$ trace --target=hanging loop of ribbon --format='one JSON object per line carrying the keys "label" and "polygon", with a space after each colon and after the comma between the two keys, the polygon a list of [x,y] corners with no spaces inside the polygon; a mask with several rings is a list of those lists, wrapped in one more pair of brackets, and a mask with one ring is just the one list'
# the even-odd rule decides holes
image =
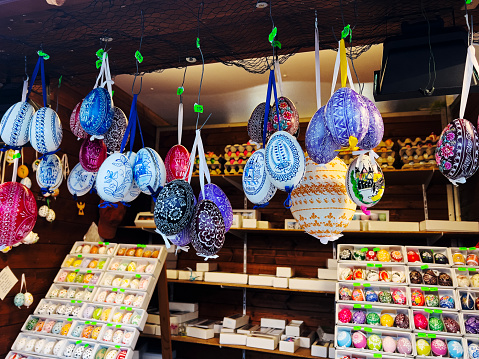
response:
{"label": "hanging loop of ribbon", "polygon": [[54,151],[49,152],[42,154],[43,155],[39,157],[40,160],[45,159],[50,155],[54,154],[61,150],[59,147],[58,149],[57,149]]}
{"label": "hanging loop of ribbon", "polygon": [[98,75],[94,88],[95,89],[99,86],[104,88],[106,84],[111,100],[111,105],[112,109],[114,107],[113,98],[113,93],[112,86],[114,82],[111,77],[111,74],[109,64],[108,56],[107,52],[103,52],[102,58],[102,62],[99,75]]}
{"label": "hanging loop of ribbon", "polygon": [[469,45],[467,49],[467,53],[464,73],[462,89],[461,96],[460,109],[459,118],[464,119],[465,111],[469,94],[472,75],[473,75],[473,68],[479,73],[479,65],[475,53],[475,48],[473,45]]}
{"label": "hanging loop of ribbon", "polygon": [[321,106],[321,88],[320,69],[319,42],[319,33],[317,23],[317,15],[315,18],[315,69],[316,91],[316,95],[317,108],[318,110]]}
{"label": "hanging loop of ribbon", "polygon": [[151,196],[154,202],[156,203],[156,199],[161,191],[163,187],[160,186],[156,191],[150,186],[148,184],[147,189],[151,192]]}
{"label": "hanging loop of ribbon", "polygon": [[283,204],[285,208],[290,209],[292,205],[291,198],[291,194],[294,188],[294,186],[288,187],[290,186],[286,186],[285,189],[285,190],[288,195],[284,203]]}
{"label": "hanging loop of ribbon", "polygon": [[267,125],[268,123],[270,107],[271,97],[271,91],[274,91],[275,106],[278,123],[278,130],[282,131],[281,130],[281,124],[279,112],[279,107],[277,99],[277,95],[275,78],[274,69],[271,69],[268,84],[267,96],[266,100],[265,113],[263,128],[263,148],[265,148],[266,144]]}
{"label": "hanging loop of ribbon", "polygon": [[262,204],[258,204],[253,207],[253,209],[259,209],[267,207],[269,204],[269,202],[266,202]]}
{"label": "hanging loop of ribbon", "polygon": [[175,255],[177,256],[179,252],[184,251],[184,252],[188,252],[190,248],[189,246],[177,246],[179,245],[176,246]]}
{"label": "hanging loop of ribbon", "polygon": [[45,77],[44,62],[44,58],[40,56],[37,61],[28,90],[25,100],[25,102],[27,102],[31,93],[33,86],[39,71],[41,72],[42,89],[43,101],[43,107],[47,107],[47,101],[46,82]]}
{"label": "hanging loop of ribbon", "polygon": [[118,208],[118,204],[116,203],[114,203],[106,201],[101,203],[97,206],[100,208],[108,208],[106,207]]}
{"label": "hanging loop of ribbon", "polygon": [[[331,89],[331,97],[334,93],[334,92],[337,80],[339,70],[341,62],[341,47],[344,47],[344,39],[343,39],[338,42],[338,49],[334,68],[333,73],[333,79]],[[349,65],[344,48],[344,53],[342,71],[344,66],[345,76],[346,76],[351,88],[355,91],[355,86],[352,77]],[[344,86],[342,84],[342,88],[346,86],[346,82],[345,81]]]}
{"label": "hanging loop of ribbon", "polygon": [[218,255],[208,255],[197,253],[197,256],[202,257],[204,257],[204,261],[207,261],[209,259],[215,259],[219,257]]}
{"label": "hanging loop of ribbon", "polygon": [[162,236],[163,239],[166,247],[167,248],[169,249],[171,247],[171,243],[170,242],[165,234],[158,230],[158,227],[157,229],[156,227],[155,232]]}

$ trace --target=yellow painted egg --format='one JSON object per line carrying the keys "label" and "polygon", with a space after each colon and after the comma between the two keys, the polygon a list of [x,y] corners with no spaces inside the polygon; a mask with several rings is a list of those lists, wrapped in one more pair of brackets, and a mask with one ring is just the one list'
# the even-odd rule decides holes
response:
{"label": "yellow painted egg", "polygon": [[103,321],[107,321],[110,315],[111,309],[112,308],[107,308],[105,309],[104,309],[101,315],[101,320]]}
{"label": "yellow painted egg", "polygon": [[377,252],[377,257],[379,261],[384,262],[390,262],[391,258],[389,252],[387,250],[383,249],[382,249]]}
{"label": "yellow painted egg", "polygon": [[381,326],[392,327],[394,323],[394,320],[390,314],[383,314],[380,319]]}
{"label": "yellow painted egg", "polygon": [[112,320],[113,322],[117,322],[117,323],[121,322],[123,315],[123,313],[122,312],[118,312],[114,314]]}
{"label": "yellow painted egg", "polygon": [[68,274],[66,278],[66,282],[74,282],[76,275],[76,273],[75,272],[72,272],[68,273]]}
{"label": "yellow painted egg", "polygon": [[28,176],[29,172],[28,167],[24,165],[22,165],[18,167],[17,173],[19,177],[23,179],[24,178]]}
{"label": "yellow painted egg", "polygon": [[73,267],[80,267],[82,262],[82,259],[76,259],[73,263]]}
{"label": "yellow painted egg", "polygon": [[69,257],[71,258],[68,258],[65,262],[64,266],[67,267],[73,266],[72,265],[75,259],[74,257]]}
{"label": "yellow painted egg", "polygon": [[135,248],[131,248],[126,251],[126,256],[134,256],[136,251]]}
{"label": "yellow painted egg", "polygon": [[70,323],[66,323],[62,328],[60,333],[62,336],[66,336],[68,333],[70,329],[72,324]]}
{"label": "yellow painted egg", "polygon": [[136,271],[136,262],[131,262],[127,267],[127,271],[134,272]]}
{"label": "yellow painted egg", "polygon": [[91,334],[91,338],[95,340],[97,339],[102,328],[103,327],[99,326],[94,328]]}

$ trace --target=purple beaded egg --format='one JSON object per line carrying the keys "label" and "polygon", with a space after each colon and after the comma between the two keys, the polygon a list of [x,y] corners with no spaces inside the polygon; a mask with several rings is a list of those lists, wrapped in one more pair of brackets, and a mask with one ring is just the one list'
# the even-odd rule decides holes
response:
{"label": "purple beaded egg", "polygon": [[204,199],[197,204],[191,221],[190,230],[191,243],[198,255],[206,258],[214,256],[223,246],[225,239],[225,224],[220,210],[216,204],[210,200]]}
{"label": "purple beaded egg", "polygon": [[352,322],[356,324],[364,324],[366,321],[366,315],[365,311],[360,310],[355,312],[354,311],[352,318]]}
{"label": "purple beaded egg", "polygon": [[337,90],[331,97],[326,106],[325,115],[327,127],[336,143],[341,146],[349,146],[349,138],[352,136],[358,139],[358,142],[361,142],[367,133],[369,126],[369,114],[368,109],[362,97],[350,88],[344,87]]}
{"label": "purple beaded egg", "polygon": [[204,199],[207,199],[212,201],[217,205],[221,212],[225,225],[225,231],[227,232],[230,228],[232,224],[233,220],[233,212],[231,204],[225,193],[215,184],[209,183],[204,186],[205,198],[204,198],[201,190],[198,198],[198,202],[200,202]]}
{"label": "purple beaded egg", "polygon": [[305,138],[306,149],[309,156],[316,164],[326,164],[336,157],[337,153],[335,150],[339,150],[340,146],[334,142],[330,132],[327,128],[325,121],[325,106],[323,106],[314,114],[307,128]]}
{"label": "purple beaded egg", "polygon": [[465,322],[465,327],[466,333],[471,334],[479,334],[479,317],[475,316],[470,316]]}
{"label": "purple beaded egg", "polygon": [[360,149],[369,150],[373,149],[378,146],[382,139],[384,134],[384,125],[382,117],[379,111],[373,102],[368,99],[367,97],[360,95],[365,103],[369,113],[369,125],[366,133],[362,141],[357,144]]}
{"label": "purple beaded egg", "polygon": [[450,180],[455,181],[460,179],[464,180],[473,175],[476,171],[478,166],[479,150],[479,146],[477,132],[472,123],[464,119],[456,119],[445,127],[441,134],[439,141],[437,142],[436,155],[436,162],[441,172],[445,176]]}
{"label": "purple beaded egg", "polygon": [[262,143],[263,139],[263,134],[264,120],[266,103],[264,102],[258,105],[253,111],[248,122],[247,128],[248,134],[251,140],[257,143]]}

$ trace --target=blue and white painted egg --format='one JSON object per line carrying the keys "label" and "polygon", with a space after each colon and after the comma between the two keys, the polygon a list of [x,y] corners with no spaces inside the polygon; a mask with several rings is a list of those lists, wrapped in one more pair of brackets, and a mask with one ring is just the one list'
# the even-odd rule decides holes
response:
{"label": "blue and white painted egg", "polygon": [[305,169],[305,157],[302,149],[296,138],[287,132],[283,131],[278,131],[273,134],[266,146],[265,152],[266,166],[266,173],[272,184],[279,189],[283,191],[290,192],[295,186],[299,184],[303,177]]}
{"label": "blue and white painted egg", "polygon": [[366,106],[369,113],[369,123],[367,131],[363,139],[358,144],[358,148],[366,150],[371,150],[378,146],[382,139],[384,134],[384,123],[380,112],[374,103],[365,96],[359,95],[363,100]]}
{"label": "blue and white painted egg", "polygon": [[352,136],[358,139],[358,143],[362,141],[369,127],[369,113],[362,97],[349,87],[344,87],[337,90],[328,101],[325,114],[326,120],[326,124],[335,142],[339,145],[344,147],[349,146],[349,138]]}
{"label": "blue and white painted egg", "polygon": [[121,144],[128,124],[128,120],[124,112],[119,108],[114,106],[114,114],[111,126],[108,130],[104,135],[104,141],[108,149],[109,153],[121,151]]}
{"label": "blue and white painted egg", "polygon": [[139,150],[136,156],[133,172],[135,181],[143,193],[150,195],[154,192],[156,192],[159,188],[164,186],[166,181],[166,169],[163,161],[156,151],[148,147],[146,147]]}
{"label": "blue and white painted egg", "polygon": [[25,145],[29,141],[30,135],[29,131],[31,122],[35,111],[32,105],[27,102],[18,102],[10,107],[3,116],[0,122],[0,134],[3,141],[8,145],[18,147]]}
{"label": "blue and white painted egg", "polygon": [[215,203],[218,207],[223,217],[226,233],[230,229],[233,222],[233,210],[230,202],[226,194],[222,191],[220,187],[213,183],[209,183],[204,186],[205,198],[203,198],[203,193],[201,190],[198,197],[198,202],[200,202],[204,199],[208,199]]}
{"label": "blue and white painted egg", "polygon": [[79,162],[73,169],[70,173],[67,182],[67,186],[69,191],[72,195],[76,195],[79,197],[84,195],[88,193],[92,188],[95,182],[97,176],[97,172],[92,172],[86,171]]}
{"label": "blue and white painted egg", "polygon": [[111,203],[122,201],[125,195],[129,190],[132,184],[133,178],[132,169],[128,157],[120,153],[114,153],[107,158],[101,165],[96,178],[96,186],[98,194],[104,201],[113,202]]}
{"label": "blue and white painted egg", "polygon": [[[130,188],[124,196],[122,201],[128,203],[134,200],[141,194],[141,190],[137,184],[134,178],[133,179]],[[133,172],[133,170],[136,156],[136,152],[130,152],[130,151],[125,153],[125,155],[128,159]]]}
{"label": "blue and white painted egg", "polygon": [[249,201],[255,204],[261,205],[269,202],[276,193],[277,189],[271,182],[266,173],[265,149],[260,149],[253,153],[245,165],[242,178],[242,183],[244,192]]}
{"label": "blue and white painted egg", "polygon": [[57,150],[61,144],[63,136],[62,125],[57,113],[53,109],[46,107],[41,107],[34,115],[31,122],[30,131],[30,142],[33,148],[38,152],[43,154]]}
{"label": "blue and white painted egg", "polygon": [[190,229],[188,225],[183,229],[183,230],[175,235],[171,236],[168,236],[168,239],[171,243],[180,247],[183,247],[187,245],[191,242],[190,231]]}
{"label": "blue and white painted egg", "polygon": [[14,298],[14,305],[18,307],[21,307],[25,302],[25,295],[22,293],[17,293]]}
{"label": "blue and white painted egg", "polygon": [[62,167],[60,158],[55,154],[44,157],[41,161],[36,172],[36,179],[38,184],[40,188],[44,188],[49,190],[53,190],[57,189],[61,185],[63,178]]}
{"label": "blue and white painted egg", "polygon": [[83,100],[80,110],[80,122],[81,126],[88,134],[98,136],[104,135],[108,130],[112,123],[114,115],[111,98],[109,92],[105,89],[100,87],[91,91]]}
{"label": "blue and white painted egg", "polygon": [[475,343],[470,343],[468,347],[469,358],[474,359],[479,358],[479,345]]}
{"label": "blue and white painted egg", "polygon": [[337,154],[336,150],[340,149],[339,145],[335,143],[326,125],[325,114],[325,106],[323,106],[314,114],[307,128],[305,138],[306,151],[311,159],[318,164],[326,164],[335,158]]}
{"label": "blue and white painted egg", "polygon": [[462,357],[464,353],[464,349],[462,345],[460,340],[449,340],[447,344],[448,352],[449,352],[449,356],[453,358],[460,358]]}
{"label": "blue and white painted egg", "polygon": [[192,218],[190,226],[190,231],[191,243],[199,256],[206,257],[214,256],[220,251],[224,244],[225,238],[225,226],[221,212],[215,203],[206,199],[198,203]]}
{"label": "blue and white painted egg", "polygon": [[167,236],[172,236],[182,231],[190,222],[193,214],[195,198],[193,191],[189,183],[181,179],[177,179],[166,184],[160,192],[156,200],[154,212],[154,218],[155,224],[160,232]]}

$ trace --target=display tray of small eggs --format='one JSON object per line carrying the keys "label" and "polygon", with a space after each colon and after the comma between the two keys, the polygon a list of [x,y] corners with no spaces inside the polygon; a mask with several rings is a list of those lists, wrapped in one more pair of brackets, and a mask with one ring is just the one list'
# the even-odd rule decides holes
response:
{"label": "display tray of small eggs", "polygon": [[82,301],[78,300],[58,300],[42,299],[36,308],[34,312],[35,315],[44,316],[60,316],[66,318],[71,317],[75,318],[79,316],[80,311],[82,303]]}
{"label": "display tray of small eggs", "polygon": [[347,326],[355,326],[360,325],[364,327],[374,327],[378,326],[393,329],[399,331],[412,331],[413,327],[410,321],[410,310],[407,308],[386,308],[369,304],[362,305],[358,304],[350,304],[338,303],[336,306],[336,314],[337,312],[336,324]]}
{"label": "display tray of small eggs", "polygon": [[457,301],[455,295],[455,291],[452,289],[446,289],[434,287],[420,287],[415,288],[410,288],[410,295],[411,303],[413,307],[423,307],[428,310],[435,310],[439,309],[447,311],[457,311],[460,309]]}
{"label": "display tray of small eggs", "polygon": [[111,256],[115,254],[118,244],[114,243],[104,242],[90,242],[78,241],[74,243],[74,244],[70,253],[73,254],[94,254]]}
{"label": "display tray of small eggs", "polygon": [[94,297],[95,291],[96,288],[92,285],[84,284],[79,285],[77,284],[66,285],[52,284],[45,298],[50,299],[71,299],[85,301],[92,301]]}
{"label": "display tray of small eggs", "polygon": [[375,246],[371,245],[367,246],[345,245],[340,244],[338,247],[338,261],[343,262],[356,261],[365,262],[365,261],[374,263],[403,264],[405,263],[404,254],[404,247],[400,246]]}
{"label": "display tray of small eggs", "polygon": [[455,268],[452,268],[454,274],[456,278],[457,287],[464,287],[479,288],[479,274],[476,268],[472,267],[459,267]]}
{"label": "display tray of small eggs", "polygon": [[414,335],[408,332],[399,332],[395,330],[390,330],[379,328],[362,328],[358,330],[350,327],[336,326],[335,337],[335,342],[338,350],[347,348],[352,353],[357,352],[371,354],[377,353],[394,354],[402,354],[402,356],[411,357],[416,355],[416,348],[413,347]]}
{"label": "display tray of small eggs", "polygon": [[363,263],[348,264],[344,263],[338,263],[338,267],[337,272],[339,281],[357,281],[375,283],[390,283],[402,285],[407,285],[408,283],[407,271],[406,266],[397,265],[395,266],[384,266],[383,264]]}
{"label": "display tray of small eggs", "polygon": [[136,291],[126,290],[123,288],[113,288],[109,289],[105,288],[99,288],[94,297],[92,302],[99,303],[103,303],[135,307],[136,308],[147,309],[149,301],[149,294],[145,292],[140,291]]}
{"label": "display tray of small eggs", "polygon": [[116,256],[138,257],[149,258],[159,258],[161,250],[166,250],[164,247],[166,246],[144,245],[135,245],[119,244],[115,253]]}
{"label": "display tray of small eggs", "polygon": [[16,339],[12,347],[12,350],[20,351],[20,352],[32,354],[60,357],[68,341],[67,339],[62,339],[51,337],[45,337],[36,335],[32,335],[24,333],[20,333]]}
{"label": "display tray of small eggs", "polygon": [[97,269],[101,270],[107,267],[110,259],[109,257],[101,257],[93,255],[87,255],[78,254],[74,255],[67,255],[61,266],[63,268]]}
{"label": "display tray of small eggs", "polygon": [[57,318],[41,316],[32,315],[28,317],[21,330],[25,332],[29,332],[49,336],[67,336],[72,326],[72,320],[61,319]]}
{"label": "display tray of small eggs", "polygon": [[122,345],[130,347],[134,347],[135,346],[139,336],[139,332],[136,328],[128,327],[124,327],[120,325],[118,328],[118,326],[112,327],[106,326],[100,334],[98,341],[103,342],[107,344],[118,345]]}
{"label": "display tray of small eggs", "polygon": [[[375,358],[374,354],[372,353],[356,353],[352,355],[350,351],[349,350],[339,349],[340,350],[335,350],[335,354],[334,358],[337,359],[370,359]],[[382,353],[380,354],[382,359],[396,359],[399,357],[395,354],[392,354]],[[376,354],[377,358],[378,354]]]}
{"label": "display tray of small eggs", "polygon": [[462,310],[465,311],[478,311],[479,313],[479,290],[468,290],[460,288],[456,290],[457,296],[458,299]]}
{"label": "display tray of small eggs", "polygon": [[82,357],[82,359],[131,359],[133,356],[133,350],[129,348],[117,345],[113,346],[107,346],[103,344],[98,344],[93,351],[92,356],[88,358]]}
{"label": "display tray of small eggs", "polygon": [[384,285],[371,285],[366,283],[362,284],[356,283],[352,284],[341,282],[337,282],[336,299],[337,302],[345,303],[370,304],[374,304],[375,306],[402,307],[409,306],[410,302],[409,287],[394,286],[390,284]]}
{"label": "display tray of small eggs", "polygon": [[433,333],[441,332],[456,336],[462,336],[463,334],[461,330],[462,324],[462,316],[456,312],[447,312],[437,313],[431,310],[419,309],[416,308],[412,309],[413,327],[416,332]]}
{"label": "display tray of small eggs", "polygon": [[464,358],[466,344],[462,338],[451,336],[444,334],[438,334],[431,338],[423,333],[418,333],[415,337],[415,345],[418,358],[422,358],[426,359],[439,357],[446,358]]}
{"label": "display tray of small eggs", "polygon": [[130,307],[120,307],[101,305],[84,304],[80,313],[80,319],[87,320],[97,320],[123,325],[136,327],[141,330],[142,330],[146,321],[146,311],[141,309],[137,309]]}
{"label": "display tray of small eggs", "polygon": [[83,284],[94,285],[98,284],[103,273],[102,271],[91,269],[82,269],[76,268],[78,269],[61,269],[58,273],[54,280],[54,283],[70,283]]}
{"label": "display tray of small eggs", "polygon": [[443,247],[410,247],[406,246],[406,251],[408,264],[419,265],[420,263],[439,266],[440,265],[450,266],[450,262],[448,258],[447,248]]}
{"label": "display tray of small eggs", "polygon": [[13,351],[11,351],[7,354],[6,359],[40,359],[44,358],[43,356],[27,354],[25,354]]}
{"label": "display tray of small eggs", "polygon": [[84,340],[66,340],[66,341],[60,351],[56,357],[59,358],[64,358],[85,359],[91,359],[95,358],[94,356],[95,350],[97,343]]}
{"label": "display tray of small eggs", "polygon": [[450,263],[454,266],[463,267],[465,266],[470,267],[479,267],[479,249],[475,247],[465,248],[467,247],[455,247],[453,248],[448,248],[448,255]]}
{"label": "display tray of small eggs", "polygon": [[109,305],[97,305],[86,303],[82,307],[79,314],[79,319],[95,321],[108,322],[110,321],[111,314],[114,308],[113,306]]}
{"label": "display tray of small eggs", "polygon": [[452,288],[457,287],[456,276],[453,269],[449,267],[431,267],[428,265],[424,265],[420,266],[409,266],[409,281],[411,286],[425,286],[446,287],[450,287]]}
{"label": "display tray of small eggs", "polygon": [[121,288],[125,288],[144,291],[150,293],[154,287],[155,283],[152,276],[143,274],[144,275],[136,274],[125,274],[127,275],[120,274],[116,274],[112,272],[105,273],[100,282],[100,286],[104,287]]}
{"label": "display tray of small eggs", "polygon": [[107,324],[103,323],[99,323],[95,321],[84,321],[74,320],[72,326],[72,327],[67,337],[73,338],[95,340],[99,340],[100,334],[103,328]]}
{"label": "display tray of small eggs", "polygon": [[161,267],[157,259],[135,258],[114,258],[110,263],[107,268],[108,271],[127,272],[142,274],[148,274],[157,277],[159,274]]}

